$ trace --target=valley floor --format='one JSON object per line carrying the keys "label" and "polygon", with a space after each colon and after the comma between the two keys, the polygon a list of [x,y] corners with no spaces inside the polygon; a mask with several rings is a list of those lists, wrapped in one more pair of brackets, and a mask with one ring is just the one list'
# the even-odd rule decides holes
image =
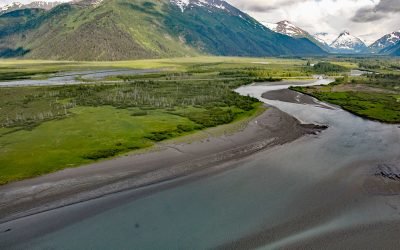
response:
{"label": "valley floor", "polygon": [[128,189],[144,187],[150,184],[159,183],[180,177],[187,176],[208,168],[212,171],[220,171],[223,167],[223,163],[239,159],[270,147],[290,142],[306,134],[314,134],[326,128],[314,125],[301,125],[297,120],[273,107],[269,107],[266,111],[261,110],[254,118],[232,124],[210,129],[169,142],[160,143],[152,151],[129,155],[77,168],[68,169],[47,175],[6,185],[0,187],[0,217],[3,222],[12,219],[75,203]]}
{"label": "valley floor", "polygon": [[[375,97],[364,103],[356,100],[358,106],[381,105],[398,90],[397,76],[385,75],[384,81],[376,75],[372,78],[346,76],[355,62],[333,60],[329,63],[324,62],[315,67],[307,66],[307,60],[263,58],[268,64],[260,64],[260,59],[209,58],[173,60],[154,61],[155,68],[164,68],[165,72],[154,72],[143,75],[113,75],[83,84],[67,86],[0,87],[0,123],[0,170],[2,182],[7,184],[0,186],[0,249],[36,241],[36,245],[76,245],[81,248],[103,244],[110,235],[109,225],[117,226],[114,233],[126,238],[120,244],[133,244],[142,248],[167,242],[173,246],[197,243],[197,247],[219,245],[223,248],[266,246],[285,246],[312,239],[324,232],[314,228],[332,220],[336,230],[362,223],[372,223],[370,212],[375,216],[379,210],[385,216],[391,215],[385,202],[375,202],[375,196],[398,195],[398,179],[390,179],[398,173],[398,126],[389,125],[363,120],[336,107],[287,89],[291,85],[308,85],[328,84],[334,76],[337,82],[329,85],[295,88],[295,90],[323,90],[345,92],[349,101],[360,95],[369,97],[363,91],[384,95],[382,99]],[[353,217],[346,209],[350,206],[356,212],[363,211],[358,221],[338,218],[338,211]],[[119,205],[128,204],[144,204],[142,215],[138,209],[119,211]],[[63,242],[65,233],[82,233],[81,241]],[[293,81],[293,79],[311,78],[318,74],[318,81]],[[6,67],[22,70],[28,65],[11,64]],[[204,229],[187,233],[187,228],[204,225]],[[132,216],[126,226],[139,234],[132,234],[122,226]],[[383,111],[396,114],[396,105]],[[83,230],[69,230],[71,226],[82,226]],[[364,206],[364,201],[370,201],[375,207]],[[123,224],[115,219],[114,215],[123,218]],[[158,240],[149,243],[148,238],[154,239],[155,234]],[[91,242],[90,237],[102,238]],[[144,62],[131,62],[137,66]],[[72,160],[76,161],[71,165],[65,164]],[[310,229],[309,235],[301,234]],[[328,242],[325,237],[321,244]]]}
{"label": "valley floor", "polygon": [[[328,86],[298,87],[294,89],[314,96],[322,100],[340,105],[347,110],[375,119],[391,122],[399,122],[397,75],[385,76],[396,61],[387,60],[382,62],[383,68],[379,78],[351,77],[352,84],[343,82],[351,79],[342,76],[357,66],[358,61],[333,59],[310,66],[310,59],[196,57],[186,58],[128,61],[124,62],[66,62],[5,60],[0,62],[0,80],[7,83],[0,88],[0,185],[54,172],[67,168],[90,164],[103,165],[98,161],[125,155],[130,152],[141,153],[154,150],[153,146],[170,139],[189,135],[196,137],[207,129],[232,122],[241,123],[259,113],[262,108],[258,100],[247,96],[241,96],[233,91],[237,87],[255,82],[275,82],[278,86],[280,80],[287,79],[282,84],[297,84],[311,82],[303,79],[326,75],[338,78],[337,82]],[[270,99],[316,104],[312,98],[300,97],[286,89],[286,92],[269,92],[266,97]],[[178,151],[177,147],[173,146],[168,149]],[[276,129],[277,136],[282,131]],[[118,175],[112,178],[124,178]]]}

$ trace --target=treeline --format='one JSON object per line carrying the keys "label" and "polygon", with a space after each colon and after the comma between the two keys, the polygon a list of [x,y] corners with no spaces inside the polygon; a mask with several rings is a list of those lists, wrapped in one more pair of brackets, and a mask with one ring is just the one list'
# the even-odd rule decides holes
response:
{"label": "treeline", "polygon": [[341,73],[349,71],[347,68],[336,64],[334,64],[327,62],[319,62],[312,67],[312,71],[317,74],[322,74],[337,73]]}
{"label": "treeline", "polygon": [[254,104],[258,102],[255,98],[241,96],[233,91],[233,89],[250,82],[242,79],[230,80],[215,80],[209,81],[166,81],[138,80],[130,82],[115,84],[104,84],[72,85],[34,88],[34,92],[27,88],[2,89],[0,92],[2,109],[0,111],[0,127],[32,127],[49,120],[62,118],[69,115],[68,110],[76,106],[90,106],[94,107],[106,105],[124,109],[129,108],[140,108],[144,112],[136,112],[133,116],[142,116],[147,114],[146,110],[163,109],[172,112],[177,108],[194,107],[204,109],[201,113],[197,112],[181,114],[204,127],[214,126],[232,121],[237,114],[231,111],[234,108],[246,111],[254,109]]}
{"label": "treeline", "polygon": [[360,68],[365,69],[375,70],[376,69],[381,69],[382,67],[382,65],[378,62],[361,62],[358,64]]}
{"label": "treeline", "polygon": [[373,85],[390,89],[398,91],[400,90],[400,75],[392,74],[368,74],[363,77],[358,79],[352,79],[352,83],[356,83],[363,84]]}

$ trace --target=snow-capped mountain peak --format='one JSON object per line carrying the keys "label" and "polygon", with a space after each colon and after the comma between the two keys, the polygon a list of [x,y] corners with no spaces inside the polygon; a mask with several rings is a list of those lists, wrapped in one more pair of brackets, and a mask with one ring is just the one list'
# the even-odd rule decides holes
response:
{"label": "snow-capped mountain peak", "polygon": [[393,45],[399,42],[400,40],[400,30],[399,30],[386,35],[385,35],[379,39],[369,46],[369,48],[375,51],[378,51]]}
{"label": "snow-capped mountain peak", "polygon": [[13,2],[13,3],[5,5],[2,7],[1,7],[0,11],[3,12],[9,11],[9,10],[22,7],[23,5],[22,3],[18,2]]}
{"label": "snow-capped mountain peak", "polygon": [[336,50],[336,52],[345,53],[359,53],[364,51],[368,48],[367,47],[364,42],[360,39],[352,35],[347,31],[343,31],[339,36],[330,46],[332,48]]}
{"label": "snow-capped mountain peak", "polygon": [[0,14],[7,13],[5,12],[10,12],[16,10],[22,9],[35,8],[48,10],[51,9],[56,6],[63,3],[64,2],[57,2],[38,1],[34,1],[27,4],[23,4],[19,2],[14,2],[10,4],[4,6],[0,8]]}
{"label": "snow-capped mountain peak", "polygon": [[262,22],[262,24],[272,31],[286,35],[293,37],[305,37],[309,36],[308,32],[307,32],[300,28],[296,26],[290,22],[286,20],[275,23]]}
{"label": "snow-capped mountain peak", "polygon": [[204,7],[221,9],[222,10],[226,10],[229,8],[229,4],[227,3],[223,0],[170,0],[171,3],[177,5],[181,10],[183,12],[187,9],[192,7],[195,6]]}

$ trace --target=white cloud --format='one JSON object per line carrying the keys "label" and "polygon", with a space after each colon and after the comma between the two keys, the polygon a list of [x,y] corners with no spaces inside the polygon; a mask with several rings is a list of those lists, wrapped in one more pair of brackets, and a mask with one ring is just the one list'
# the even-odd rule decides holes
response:
{"label": "white cloud", "polygon": [[226,0],[251,15],[260,21],[275,22],[283,20],[288,20],[311,33],[324,32],[338,34],[344,30],[348,30],[354,35],[358,36],[370,43],[381,37],[381,36],[394,31],[400,29],[400,16],[398,12],[381,12],[369,19],[367,15],[364,20],[356,19],[356,13],[368,15],[372,16],[372,14],[362,12],[362,10],[374,10],[378,6],[382,6],[382,2],[397,2],[400,7],[400,0]]}

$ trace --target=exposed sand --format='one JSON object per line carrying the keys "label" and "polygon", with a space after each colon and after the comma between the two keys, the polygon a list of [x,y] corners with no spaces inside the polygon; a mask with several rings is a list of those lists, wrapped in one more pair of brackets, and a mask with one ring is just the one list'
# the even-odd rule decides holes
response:
{"label": "exposed sand", "polygon": [[298,92],[287,89],[282,89],[284,90],[280,90],[270,91],[262,95],[263,98],[271,100],[276,100],[286,102],[302,104],[306,104],[313,105],[319,107],[328,109],[332,109],[332,107],[328,106],[328,105],[321,102],[310,96],[299,93]]}
{"label": "exposed sand", "polygon": [[51,174],[6,185],[0,187],[0,222],[3,222],[76,203],[129,189],[138,188],[192,174],[198,171],[217,166],[223,163],[239,159],[270,147],[293,141],[307,134],[315,134],[327,127],[312,125],[303,125],[297,120],[276,108],[270,107],[262,114],[251,121],[241,130],[235,133],[218,136],[209,135],[204,139],[199,141],[182,143],[160,144],[160,150],[153,151],[141,154],[130,155],[77,168],[68,169]]}

